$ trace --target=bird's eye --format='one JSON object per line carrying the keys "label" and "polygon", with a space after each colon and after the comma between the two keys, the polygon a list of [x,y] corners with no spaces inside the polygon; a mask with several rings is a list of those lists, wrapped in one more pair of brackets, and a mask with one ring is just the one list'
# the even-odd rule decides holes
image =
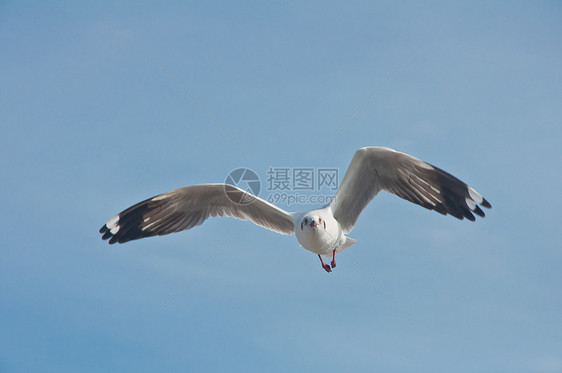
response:
{"label": "bird's eye", "polygon": [[306,224],[308,224],[308,220],[306,217],[304,220],[305,225]]}

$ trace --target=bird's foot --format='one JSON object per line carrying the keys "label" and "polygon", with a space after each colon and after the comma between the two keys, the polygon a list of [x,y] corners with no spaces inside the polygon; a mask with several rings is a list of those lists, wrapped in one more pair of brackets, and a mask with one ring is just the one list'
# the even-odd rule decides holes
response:
{"label": "bird's foot", "polygon": [[333,272],[332,271],[331,266],[323,262],[322,258],[318,253],[318,257],[324,270],[329,273],[329,272]]}
{"label": "bird's foot", "polygon": [[332,260],[330,264],[331,266],[331,268],[335,268],[336,267],[336,263],[335,260]]}

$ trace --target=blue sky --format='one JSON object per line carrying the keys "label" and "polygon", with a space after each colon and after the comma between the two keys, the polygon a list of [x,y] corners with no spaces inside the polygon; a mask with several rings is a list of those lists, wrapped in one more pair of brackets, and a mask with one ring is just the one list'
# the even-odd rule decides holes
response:
{"label": "blue sky", "polygon": [[[5,1],[0,4],[0,116],[1,222],[3,227],[0,254],[0,371],[4,372],[126,371],[343,372],[436,372],[562,372],[561,236],[559,215],[562,204],[562,129],[562,5],[558,2],[293,2],[98,2],[94,3]],[[334,167],[343,175],[355,150],[368,145],[388,146],[413,155],[449,171],[479,190],[493,205],[486,218],[473,223],[442,216],[383,193],[363,213],[351,235],[358,243],[338,257],[338,267],[329,275],[322,270],[315,255],[300,248],[296,239],[231,219],[213,219],[191,231],[111,246],[101,240],[97,229],[117,212],[143,199],[185,185],[223,181],[230,170],[248,166],[264,180],[269,167]],[[280,206],[289,210],[306,210],[310,205]]]}

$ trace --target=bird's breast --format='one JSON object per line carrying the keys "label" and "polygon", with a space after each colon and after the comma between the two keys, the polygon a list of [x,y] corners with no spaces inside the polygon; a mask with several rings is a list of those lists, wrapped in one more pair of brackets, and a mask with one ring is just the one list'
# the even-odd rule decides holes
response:
{"label": "bird's breast", "polygon": [[317,254],[324,255],[331,254],[333,250],[337,247],[340,240],[338,232],[326,229],[322,226],[319,226],[314,228],[306,227],[302,230],[297,229],[296,234],[298,240],[301,246],[306,249]]}

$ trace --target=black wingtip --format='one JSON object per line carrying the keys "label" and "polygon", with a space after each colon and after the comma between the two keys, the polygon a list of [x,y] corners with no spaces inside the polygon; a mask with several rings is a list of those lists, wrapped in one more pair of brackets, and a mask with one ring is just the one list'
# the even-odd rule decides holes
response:
{"label": "black wingtip", "polygon": [[492,208],[492,205],[485,199],[483,199],[482,203],[480,205],[486,208]]}
{"label": "black wingtip", "polygon": [[472,213],[468,212],[464,215],[469,221],[475,221],[476,219],[474,215]]}
{"label": "black wingtip", "polygon": [[479,206],[475,206],[474,210],[472,211],[476,214],[481,217],[485,217],[485,213],[484,212]]}
{"label": "black wingtip", "polygon": [[108,230],[106,230],[102,237],[102,240],[106,240],[113,236],[113,234]]}

